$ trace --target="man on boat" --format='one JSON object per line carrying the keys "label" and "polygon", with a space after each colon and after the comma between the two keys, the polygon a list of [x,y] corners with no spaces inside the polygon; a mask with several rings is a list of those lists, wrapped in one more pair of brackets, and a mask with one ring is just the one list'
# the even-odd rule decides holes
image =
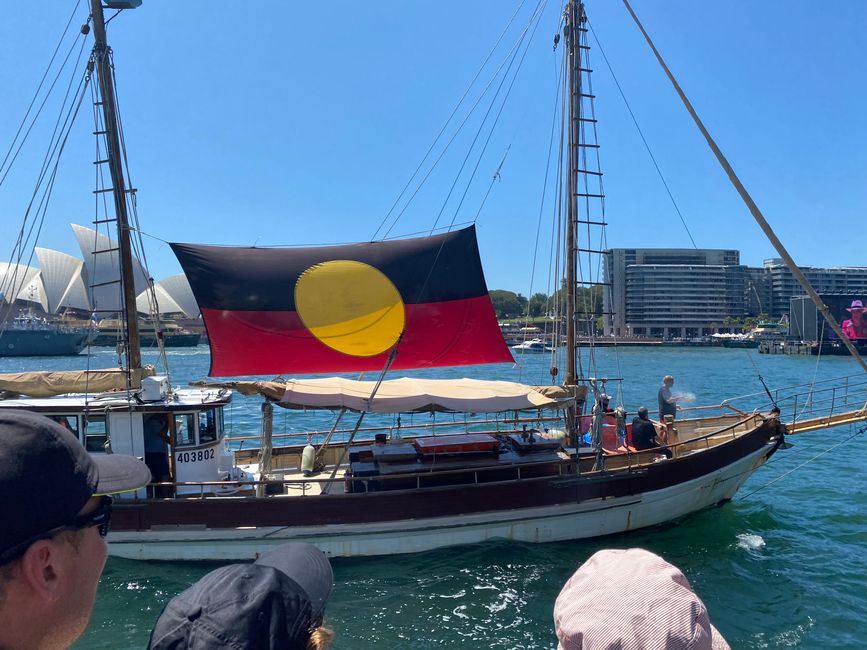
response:
{"label": "man on boat", "polygon": [[666,414],[676,418],[676,413],[680,408],[676,403],[680,396],[673,396],[671,390],[674,383],[674,379],[672,375],[667,375],[663,378],[663,382],[658,392],[659,420],[664,421]]}
{"label": "man on boat", "polygon": [[[171,481],[168,459],[169,425],[167,415],[159,413],[145,416],[143,424],[145,461],[156,484]],[[159,498],[166,498],[171,496],[170,489],[165,486],[150,488],[153,492],[153,496]]]}
{"label": "man on boat", "polygon": [[0,528],[0,649],[31,648],[60,649],[69,647],[86,629],[94,603],[98,584],[107,556],[106,536],[110,522],[111,498],[106,494],[139,489],[151,481],[147,466],[134,457],[117,454],[89,455],[75,436],[51,419],[32,413],[4,408],[0,415]]}
{"label": "man on boat", "polygon": [[631,431],[632,445],[635,449],[640,451],[653,449],[671,458],[673,453],[667,448],[660,445],[657,439],[657,430],[654,424],[649,418],[649,413],[647,408],[643,406],[638,409],[637,416],[633,418]]}

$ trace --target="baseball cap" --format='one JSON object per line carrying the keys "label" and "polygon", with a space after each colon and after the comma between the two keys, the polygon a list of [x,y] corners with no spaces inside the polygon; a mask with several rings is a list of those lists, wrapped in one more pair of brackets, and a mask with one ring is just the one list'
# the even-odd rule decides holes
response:
{"label": "baseball cap", "polygon": [[149,650],[200,650],[217,647],[229,647],[238,650],[252,649],[293,650],[306,648],[311,630],[321,625],[326,604],[333,586],[333,574],[329,561],[322,551],[311,544],[296,542],[281,545],[261,556],[253,564],[232,564],[212,571],[167,604],[152,630]]}
{"label": "baseball cap", "polygon": [[3,497],[0,501],[0,556],[31,539],[72,521],[92,496],[134,490],[149,484],[151,476],[147,466],[135,457],[118,454],[103,454],[91,456],[73,434],[49,418],[27,411],[0,409],[0,493]]}
{"label": "baseball cap", "polygon": [[590,557],[566,582],[555,603],[554,620],[559,650],[607,650],[617,648],[643,650],[730,650],[729,646],[710,622],[707,610],[681,571],[660,557],[644,549],[633,548],[624,550],[602,550]]}

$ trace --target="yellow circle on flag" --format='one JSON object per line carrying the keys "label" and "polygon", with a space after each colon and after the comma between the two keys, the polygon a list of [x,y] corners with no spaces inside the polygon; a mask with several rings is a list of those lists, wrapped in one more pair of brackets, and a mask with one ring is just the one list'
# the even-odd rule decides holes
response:
{"label": "yellow circle on flag", "polygon": [[390,349],[397,341],[403,331],[405,323],[404,303],[394,284],[379,270],[365,263],[346,260],[334,260],[314,265],[302,273],[295,285],[295,298],[296,310],[303,323],[314,336],[330,348],[345,354],[364,357],[377,355]]}

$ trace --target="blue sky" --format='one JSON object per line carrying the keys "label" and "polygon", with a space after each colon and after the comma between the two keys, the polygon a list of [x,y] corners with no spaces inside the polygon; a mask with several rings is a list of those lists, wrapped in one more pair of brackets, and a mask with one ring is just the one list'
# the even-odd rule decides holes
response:
{"label": "blue sky", "polygon": [[[141,8],[121,14],[108,27],[114,51],[126,141],[143,224],[151,273],[158,279],[180,271],[164,240],[237,245],[319,244],[369,240],[515,11],[519,11],[480,79],[486,84],[528,21],[536,2],[503,1],[318,3],[145,0]],[[867,265],[861,236],[867,192],[864,30],[867,26],[867,3],[850,0],[818,5],[804,0],[710,3],[691,0],[634,0],[634,7],[718,143],[795,259],[805,265]],[[477,222],[488,287],[546,292],[544,262],[538,262],[534,286],[530,278],[554,100],[556,60],[551,44],[561,5],[549,2],[456,221],[473,221],[504,151],[510,152]],[[743,262],[754,266],[775,254],[719,168],[619,1],[588,1],[590,21],[699,247],[740,248]],[[692,246],[593,41],[592,62],[611,246]],[[76,1],[9,3],[0,28],[4,64],[0,70],[0,151],[5,152]],[[63,162],[40,245],[78,254],[68,223],[88,223],[93,217],[93,145],[89,112],[83,110]],[[469,130],[460,135],[391,233],[404,234],[428,230],[442,207],[479,122],[471,117]],[[30,165],[45,149],[34,128],[32,153],[23,155],[0,190],[3,231],[14,235],[36,170]],[[450,222],[465,184],[460,181],[439,222]],[[543,232],[549,232],[550,203],[545,206]]]}

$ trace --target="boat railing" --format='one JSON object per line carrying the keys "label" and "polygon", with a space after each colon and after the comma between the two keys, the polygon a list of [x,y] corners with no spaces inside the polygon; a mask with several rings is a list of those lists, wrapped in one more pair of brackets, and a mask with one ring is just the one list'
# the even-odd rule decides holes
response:
{"label": "boat railing", "polygon": [[[747,416],[735,422],[716,427],[711,427],[711,431],[704,431],[687,439],[664,444],[672,453],[675,459],[690,453],[706,450],[716,446],[728,439],[734,440],[741,434],[748,432],[747,427],[756,421],[758,414],[743,414]],[[627,447],[625,452],[610,455],[605,458],[606,464],[609,468],[617,463],[618,458],[625,468],[634,469],[639,466],[648,464],[646,459],[650,455],[658,455],[662,453],[656,448],[634,451]],[[740,427],[744,431],[737,431]]]}
{"label": "boat railing", "polygon": [[[460,420],[432,422],[421,424],[402,424],[399,428],[392,424],[386,424],[378,426],[362,427],[357,430],[357,434],[367,434],[379,432],[429,430],[431,435],[437,435],[436,430],[449,427],[457,429],[463,427],[465,432],[469,427],[494,426],[491,432],[496,433],[500,432],[502,427],[507,427],[511,430],[515,425],[552,422],[563,422],[563,416],[539,416],[539,417],[468,420]],[[314,440],[324,439],[330,433],[342,435],[348,435],[356,430],[352,428],[335,429],[332,433],[327,430],[277,433],[272,433],[272,439],[295,438],[307,441],[308,437]],[[261,434],[242,436],[227,436],[227,442],[261,441]]]}
{"label": "boat railing", "polygon": [[770,391],[774,400],[769,400],[768,393],[758,392],[733,398],[716,405],[684,408],[681,413],[696,412],[704,412],[717,409],[743,414],[754,412],[768,412],[776,406],[781,409],[781,420],[791,426],[795,426],[803,419],[813,419],[820,417],[832,418],[845,412],[863,409],[867,404],[867,377],[862,373],[777,389]]}
{"label": "boat railing", "polygon": [[[381,492],[383,484],[399,482],[407,484],[413,482],[414,486],[404,485],[396,489],[420,489],[434,487],[437,481],[459,476],[467,477],[465,484],[494,484],[533,479],[548,479],[566,475],[577,477],[590,473],[577,469],[582,459],[570,459],[563,455],[558,458],[551,458],[530,462],[492,464],[487,466],[444,469],[432,468],[419,471],[363,476],[350,475],[337,478],[296,477],[256,480],[242,480],[151,483],[150,487],[173,490],[180,488],[198,488],[198,495],[188,493],[173,498],[185,499],[194,498],[224,498],[228,496],[246,496],[238,493],[249,489],[251,493],[261,486],[268,494],[282,494],[292,489],[300,492],[300,496],[324,494],[322,487],[350,483],[364,488],[356,493]],[[681,449],[694,453],[697,444],[703,444],[703,450],[720,444],[722,436],[737,438],[739,434],[738,428],[742,428],[754,421],[758,416],[751,415],[735,422],[666,446],[674,451],[676,459]],[[628,452],[607,457],[605,470],[633,470],[648,465],[648,456],[653,455],[653,450],[645,450],[638,452]],[[540,475],[533,470],[545,467],[556,468],[556,472],[552,471]],[[507,478],[491,479],[492,473],[511,473]],[[626,464],[618,465],[615,459],[619,459]]]}

